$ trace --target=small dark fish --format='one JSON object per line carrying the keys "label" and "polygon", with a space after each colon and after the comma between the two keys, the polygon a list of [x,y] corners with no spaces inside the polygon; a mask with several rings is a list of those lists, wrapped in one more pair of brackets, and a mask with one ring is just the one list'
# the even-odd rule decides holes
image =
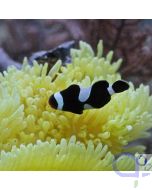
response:
{"label": "small dark fish", "polygon": [[111,85],[105,80],[101,80],[96,82],[91,86],[87,88],[83,88],[78,85],[74,84],[70,86],[66,89],[62,91],[54,93],[49,99],[49,104],[55,109],[71,112],[77,114],[82,114],[84,110],[91,109],[95,109],[100,108],[104,106],[110,101],[113,94],[122,92],[128,89],[129,88],[129,84],[125,81],[121,80],[119,80],[115,82]]}
{"label": "small dark fish", "polygon": [[29,61],[31,65],[34,60],[38,61],[38,62],[43,64],[47,62],[50,64],[54,64],[58,59],[61,59],[63,64],[64,65],[71,62],[70,50],[72,47],[73,49],[75,45],[75,41],[70,41],[66,42],[60,45],[53,49],[47,51],[43,50],[45,51],[39,51],[35,53],[33,53],[31,57],[30,56]]}

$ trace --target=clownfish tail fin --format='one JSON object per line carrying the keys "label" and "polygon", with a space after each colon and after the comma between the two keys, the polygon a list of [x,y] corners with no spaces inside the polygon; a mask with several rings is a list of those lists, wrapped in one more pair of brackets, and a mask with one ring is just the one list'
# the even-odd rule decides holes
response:
{"label": "clownfish tail fin", "polygon": [[129,85],[126,81],[122,80],[117,80],[119,81],[114,82],[112,86],[112,88],[115,93],[119,93],[125,91],[129,89]]}

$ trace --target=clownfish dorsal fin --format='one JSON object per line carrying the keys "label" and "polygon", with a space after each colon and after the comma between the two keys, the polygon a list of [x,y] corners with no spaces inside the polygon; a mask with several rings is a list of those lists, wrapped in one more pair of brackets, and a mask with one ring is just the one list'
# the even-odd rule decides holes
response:
{"label": "clownfish dorsal fin", "polygon": [[64,90],[60,91],[61,96],[62,95],[64,103],[72,102],[75,101],[73,102],[77,101],[77,98],[79,94],[80,90],[80,89],[79,85],[75,84],[73,84]]}
{"label": "clownfish dorsal fin", "polygon": [[66,94],[71,95],[72,94],[80,90],[80,89],[79,85],[75,84],[70,85],[67,89],[66,87],[66,89],[61,91],[62,95],[63,93]]}
{"label": "clownfish dorsal fin", "polygon": [[109,83],[105,80],[101,80],[96,82],[91,86],[95,88],[99,88],[100,90],[101,87],[106,89],[107,87],[108,89]]}

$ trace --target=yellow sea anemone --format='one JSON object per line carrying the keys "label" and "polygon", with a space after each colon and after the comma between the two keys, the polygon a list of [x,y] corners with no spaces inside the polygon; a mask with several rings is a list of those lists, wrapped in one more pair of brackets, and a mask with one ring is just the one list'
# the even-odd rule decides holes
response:
{"label": "yellow sea anemone", "polygon": [[[51,95],[55,92],[62,90],[72,84],[76,83],[86,87],[98,80],[106,79],[110,84],[122,77],[117,71],[120,65],[121,60],[111,64],[112,56],[112,52],[109,52],[106,58],[102,57],[103,48],[100,40],[97,50],[97,56],[89,45],[80,41],[80,50],[75,49],[71,50],[72,62],[64,68],[59,60],[48,73],[47,69],[48,65],[40,65],[35,62],[32,66],[28,65],[26,58],[20,71],[14,67],[10,67],[0,75],[0,148],[1,152],[0,157],[0,170],[112,170],[112,163],[114,159],[114,155],[125,151],[125,145],[134,140],[139,138],[148,136],[147,129],[151,128],[152,116],[152,98],[149,94],[149,87],[141,85],[135,90],[132,82],[128,91],[113,96],[111,101],[104,107],[100,109],[95,109],[86,111],[81,115],[77,115],[72,113],[56,110],[50,107],[48,100]],[[142,151],[143,146],[138,146],[135,150]]]}

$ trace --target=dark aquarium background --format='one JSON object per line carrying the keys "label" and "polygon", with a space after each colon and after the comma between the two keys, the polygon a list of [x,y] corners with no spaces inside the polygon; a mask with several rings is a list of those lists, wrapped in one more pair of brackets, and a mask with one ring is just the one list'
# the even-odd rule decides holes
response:
{"label": "dark aquarium background", "polygon": [[104,54],[110,50],[114,50],[114,55],[115,59],[122,57],[123,59],[123,64],[121,68],[121,72],[123,76],[133,81],[138,85],[143,82],[145,84],[151,85],[152,75],[152,20],[123,20],[117,19],[119,20],[0,20],[0,45],[1,49],[0,62],[1,65],[3,61],[2,56],[3,55],[2,50],[10,56],[14,61],[21,62],[25,56],[30,56],[32,52],[43,50],[48,50],[54,48],[60,44],[67,41],[72,40],[78,41],[83,40],[89,43],[93,47],[95,48],[99,40],[102,39],[104,43]]}

